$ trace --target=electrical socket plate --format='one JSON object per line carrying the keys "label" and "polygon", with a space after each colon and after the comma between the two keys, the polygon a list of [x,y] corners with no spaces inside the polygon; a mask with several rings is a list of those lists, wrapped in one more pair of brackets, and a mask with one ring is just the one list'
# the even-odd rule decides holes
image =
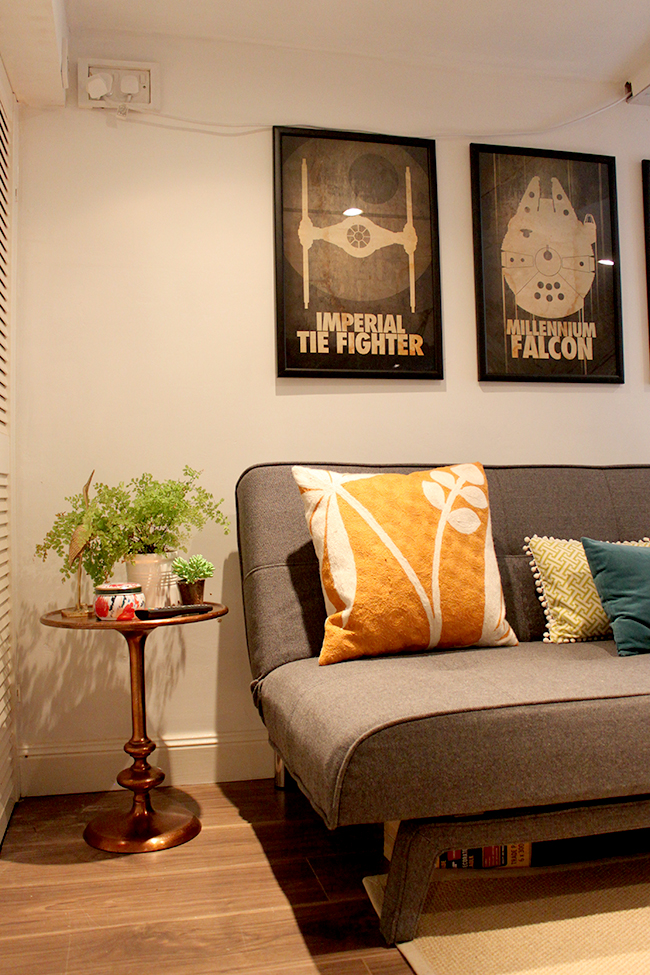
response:
{"label": "electrical socket plate", "polygon": [[[157,63],[86,58],[78,60],[78,106],[85,108],[117,108],[123,104],[132,105],[141,111],[160,111],[160,67]],[[101,73],[113,75],[112,93],[100,99],[89,98],[86,88],[87,81],[92,75]],[[130,99],[120,91],[120,78],[126,75],[135,75],[139,81],[139,91]]]}

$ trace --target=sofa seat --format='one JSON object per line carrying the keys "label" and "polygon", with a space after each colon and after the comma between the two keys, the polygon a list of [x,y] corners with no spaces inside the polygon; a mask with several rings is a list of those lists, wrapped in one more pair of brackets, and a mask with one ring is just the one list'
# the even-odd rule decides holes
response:
{"label": "sofa seat", "polygon": [[474,815],[486,810],[509,809],[650,793],[650,723],[647,718],[650,689],[650,655],[618,657],[613,641],[555,645],[537,641],[513,647],[459,650],[361,659],[322,667],[314,657],[291,661],[267,674],[256,686],[256,695],[271,743],[328,826],[455,815]]}

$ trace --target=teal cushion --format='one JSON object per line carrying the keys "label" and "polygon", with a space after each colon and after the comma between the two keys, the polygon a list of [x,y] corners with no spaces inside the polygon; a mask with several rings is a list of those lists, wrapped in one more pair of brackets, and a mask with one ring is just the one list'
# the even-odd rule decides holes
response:
{"label": "teal cushion", "polygon": [[598,593],[605,611],[610,618],[613,633],[619,655],[623,656],[650,652],[650,547],[637,547],[582,538],[582,542]]}

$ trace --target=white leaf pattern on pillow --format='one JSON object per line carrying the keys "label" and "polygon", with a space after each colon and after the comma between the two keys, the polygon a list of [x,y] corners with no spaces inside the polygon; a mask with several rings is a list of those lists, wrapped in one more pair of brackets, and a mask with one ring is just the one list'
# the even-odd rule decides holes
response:
{"label": "white leaf pattern on pillow", "polygon": [[455,465],[450,468],[459,478],[475,485],[481,485],[484,483],[484,479],[483,475],[479,469],[475,464],[462,464],[460,465]]}
{"label": "white leaf pattern on pillow", "polygon": [[[463,490],[472,491],[467,485],[482,485],[485,477],[475,464],[463,464],[450,467],[451,475],[447,472],[431,471],[430,476],[440,482],[440,473],[445,475],[444,484],[451,489],[443,506],[433,503],[423,481],[423,490],[428,500],[442,511],[439,520],[434,543],[431,590],[435,628],[431,638],[433,647],[439,642],[442,628],[441,596],[439,575],[444,531],[447,525],[464,534],[472,534],[480,525],[480,520],[476,514],[466,507],[452,511],[453,506],[457,498],[462,495]],[[482,491],[479,491],[481,498],[485,497]]]}
{"label": "white leaf pattern on pillow", "polygon": [[469,508],[457,508],[450,512],[448,516],[448,523],[459,532],[465,534],[471,534],[480,527],[480,520],[477,514]]}
{"label": "white leaf pattern on pillow", "polygon": [[433,470],[429,472],[429,476],[435,481],[450,489],[454,487],[455,483],[454,477],[446,471]]}
{"label": "white leaf pattern on pillow", "polygon": [[446,501],[446,496],[440,484],[434,483],[423,482],[422,487],[425,495],[430,503],[435,507],[441,510],[444,508]]}
{"label": "white leaf pattern on pillow", "polygon": [[[345,605],[341,622],[345,627],[351,614],[356,593],[357,571],[353,551],[338,504],[338,497],[342,498],[358,513],[392,553],[411,582],[425,611],[431,635],[435,628],[431,603],[424,588],[410,563],[387,533],[368,510],[343,487],[347,483],[374,476],[366,475],[344,474],[328,471],[328,482],[324,485],[319,473],[307,468],[295,467],[303,480],[303,491],[307,501],[306,515],[312,538],[323,538],[323,546],[321,550],[315,545],[317,555],[322,565],[323,554],[327,551],[334,587]],[[328,615],[335,611],[323,587]],[[339,558],[334,559],[328,554],[339,549]]]}
{"label": "white leaf pattern on pillow", "polygon": [[460,493],[464,500],[476,508],[483,509],[488,508],[488,501],[484,491],[477,487],[469,485],[461,489]]}
{"label": "white leaf pattern on pillow", "polygon": [[[372,530],[376,533],[396,559],[412,584],[424,609],[429,623],[430,634],[434,635],[435,623],[432,607],[426,592],[410,563],[382,526],[377,521],[371,513],[352,495],[340,484],[337,492],[358,512]],[[349,476],[346,480],[353,480],[355,476]],[[429,645],[434,646],[434,642]]]}
{"label": "white leaf pattern on pillow", "polygon": [[[323,564],[323,557],[327,555],[335,589],[344,605],[342,613],[342,625],[346,625],[353,607],[357,583],[357,571],[354,555],[344,523],[339,510],[336,494],[336,485],[341,482],[343,475],[330,471],[327,485],[308,468],[301,468],[301,474],[305,482],[306,515],[319,563]],[[332,615],[336,610],[323,585],[323,591],[328,615]]]}

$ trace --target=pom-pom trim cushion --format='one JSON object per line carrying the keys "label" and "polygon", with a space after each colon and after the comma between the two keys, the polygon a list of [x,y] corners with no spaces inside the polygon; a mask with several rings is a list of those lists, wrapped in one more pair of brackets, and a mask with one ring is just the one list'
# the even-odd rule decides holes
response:
{"label": "pom-pom trim cushion", "polygon": [[[534,535],[525,539],[524,550],[529,556],[537,590],[547,620],[547,629],[543,638],[545,642],[560,643],[612,638],[612,631],[609,618],[602,604],[589,565],[582,542],[574,539],[558,539],[553,537]],[[649,546],[650,538],[640,540],[612,544],[627,546]]]}
{"label": "pom-pom trim cushion", "polygon": [[320,564],[321,580],[328,615],[319,660],[321,664],[403,651],[473,646],[516,645],[517,639],[505,617],[505,606],[492,538],[487,481],[481,464],[463,464],[408,474],[351,474],[300,467],[291,469],[304,501],[306,518]]}

